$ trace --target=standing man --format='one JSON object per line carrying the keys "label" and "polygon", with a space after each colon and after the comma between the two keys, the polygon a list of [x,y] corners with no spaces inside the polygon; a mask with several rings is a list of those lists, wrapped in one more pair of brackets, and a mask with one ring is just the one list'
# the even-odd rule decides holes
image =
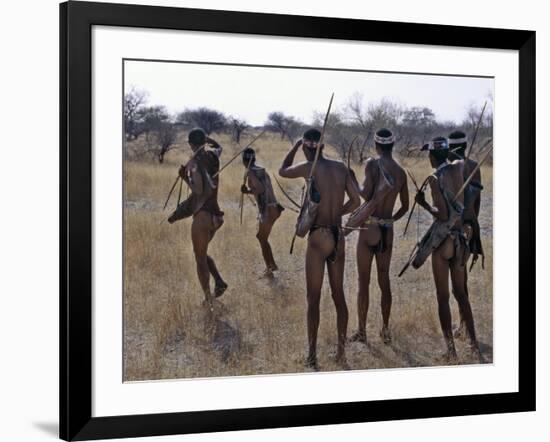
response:
{"label": "standing man", "polygon": [[[186,201],[182,202],[168,220],[171,223],[192,215],[193,219],[191,229],[191,234],[197,272],[200,284],[204,293],[206,302],[211,305],[213,297],[218,297],[224,293],[227,287],[218,270],[214,261],[208,254],[208,246],[217,231],[222,225],[224,221],[222,212],[218,204],[218,191],[219,177],[215,176],[220,167],[219,158],[222,152],[222,147],[215,141],[207,136],[202,129],[198,128],[189,131],[188,142],[193,152],[193,157],[186,165],[182,165],[179,170],[179,175],[189,186],[191,190],[191,195]],[[215,286],[213,296],[210,290],[210,275],[214,278]]]}
{"label": "standing man", "polygon": [[[376,260],[377,278],[381,293],[381,308],[383,323],[380,335],[385,345],[391,342],[389,323],[392,302],[392,298],[389,275],[394,233],[392,224],[408,212],[409,204],[409,195],[405,170],[391,157],[395,139],[391,131],[384,128],[377,131],[374,138],[378,159],[368,158],[365,167],[365,178],[361,192],[361,196],[367,201],[373,198],[377,190],[383,186],[383,180],[388,179],[392,181],[392,188],[377,204],[373,215],[369,217],[360,230],[357,246],[357,260],[359,280],[358,301],[358,330],[349,340],[367,343],[366,322],[369,305],[369,286],[373,256]],[[397,212],[393,212],[398,195],[401,205]]]}
{"label": "standing man", "polygon": [[[360,203],[360,197],[348,169],[342,162],[323,157],[324,144],[320,144],[321,132],[316,129],[309,129],[304,133],[303,138],[296,143],[287,154],[279,170],[279,176],[286,178],[308,178],[313,167],[316,150],[319,149],[319,157],[313,173],[313,177],[318,205],[314,220],[308,236],[305,267],[307,296],[307,322],[309,351],[305,365],[317,370],[318,366],[316,348],[320,314],[320,298],[325,269],[327,267],[331,292],[337,314],[338,342],[336,360],[345,363],[345,347],[348,317],[348,311],[344,294],[343,284],[345,257],[345,241],[341,229],[342,216],[354,210]],[[296,152],[301,145],[307,161],[293,165]],[[347,193],[349,201],[343,202]]]}
{"label": "standing man", "polygon": [[[481,179],[481,172],[479,168],[475,173],[465,193],[465,204],[463,216],[464,228],[465,234],[468,240],[469,252],[472,256],[472,261],[470,266],[470,270],[477,261],[480,255],[482,258],[482,267],[484,267],[484,254],[481,239],[481,235],[480,226],[478,220],[480,209],[482,184]],[[449,160],[463,161],[464,165],[464,180],[476,169],[478,163],[470,158],[466,158],[467,138],[465,133],[461,131],[454,131],[448,136],[449,146]],[[455,338],[462,337],[465,335],[465,324],[461,315],[460,325],[455,331]],[[465,272],[465,288],[468,297],[467,276],[467,272]]]}
{"label": "standing man", "polygon": [[274,224],[281,215],[281,212],[285,209],[277,201],[273,189],[269,175],[264,168],[257,165],[254,148],[246,148],[242,155],[243,164],[246,169],[246,181],[248,185],[243,184],[240,191],[244,194],[252,194],[257,202],[259,212],[258,217],[259,224],[256,236],[260,244],[262,254],[266,267],[264,274],[267,277],[273,277],[273,272],[278,270],[268,239]]}
{"label": "standing man", "polygon": [[[466,262],[468,250],[467,240],[464,234],[462,216],[464,205],[464,198],[463,194],[456,196],[464,182],[462,162],[448,163],[448,156],[449,150],[447,138],[437,137],[421,149],[428,150],[430,163],[435,170],[429,181],[433,202],[433,206],[426,201],[424,192],[419,191],[415,199],[417,203],[431,214],[436,220],[441,222],[440,227],[450,220],[456,219],[450,229],[444,232],[434,232],[432,238],[439,243],[432,253],[432,268],[436,289],[440,322],[447,348],[446,357],[451,361],[456,359],[456,351],[453,338],[451,314],[449,304],[449,271],[450,273],[453,293],[458,303],[461,316],[464,320],[466,329],[470,339],[470,350],[481,359],[475,329],[473,316],[465,285]],[[435,243],[431,244],[429,239],[424,247],[435,247]],[[444,237],[440,244],[437,234]]]}

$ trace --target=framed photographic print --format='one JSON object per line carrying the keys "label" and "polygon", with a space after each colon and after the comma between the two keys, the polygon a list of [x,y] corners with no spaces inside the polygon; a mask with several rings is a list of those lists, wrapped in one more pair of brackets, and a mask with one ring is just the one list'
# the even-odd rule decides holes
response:
{"label": "framed photographic print", "polygon": [[526,31],[67,1],[60,6],[61,261],[60,266],[60,438],[78,440],[313,425],[535,410],[535,32]]}

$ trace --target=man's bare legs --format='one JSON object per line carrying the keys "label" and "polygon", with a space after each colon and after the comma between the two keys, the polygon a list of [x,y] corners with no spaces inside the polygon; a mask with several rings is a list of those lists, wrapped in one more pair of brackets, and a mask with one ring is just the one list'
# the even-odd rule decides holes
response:
{"label": "man's bare legs", "polygon": [[383,321],[383,326],[380,332],[381,338],[385,344],[389,344],[391,341],[391,334],[389,328],[389,324],[392,302],[392,298],[389,274],[392,254],[393,240],[393,228],[389,226],[386,236],[386,250],[383,252],[376,252],[375,256],[377,268],[377,278],[379,287],[381,291],[381,310]]}
{"label": "man's bare legs", "polygon": [[456,254],[452,238],[448,237],[443,243],[432,255],[432,266],[436,288],[441,326],[448,350],[447,355],[451,358],[456,358],[456,352],[453,339],[451,314],[449,304],[449,292],[448,281],[450,272],[453,293],[458,303],[461,316],[463,318],[470,340],[471,350],[480,357],[479,349],[476,337],[474,322],[465,282],[466,280],[466,267],[461,263],[460,254]]}
{"label": "man's bare legs", "polygon": [[442,331],[446,343],[447,351],[445,355],[450,360],[456,359],[457,356],[453,338],[451,313],[449,303],[450,294],[449,293],[449,260],[452,256],[452,251],[449,249],[453,247],[451,238],[447,238],[441,246],[432,253],[432,268],[436,290],[439,317]]}
{"label": "man's bare legs", "polygon": [[336,309],[337,317],[338,347],[337,345],[336,361],[341,362],[345,362],[345,348],[348,320],[348,310],[345,298],[344,287],[345,248],[345,238],[340,234],[337,255],[335,262],[327,262],[327,266],[332,298]]}
{"label": "man's bare legs", "polygon": [[[458,327],[454,332],[454,339],[460,339],[465,338],[467,333],[466,328],[465,322],[462,311],[459,304],[460,323]],[[464,275],[464,289],[467,297],[469,300],[468,283],[468,273],[465,268]],[[466,257],[465,261],[467,262],[468,260]],[[455,297],[456,299],[456,294]]]}
{"label": "man's bare legs", "polygon": [[373,252],[371,247],[376,247],[379,243],[381,239],[381,231],[379,226],[371,226],[360,232],[357,249],[357,259],[359,274],[358,307],[358,331],[351,337],[351,341],[367,342],[366,331],[366,322],[369,305],[369,288],[373,256],[376,260],[378,285],[381,291],[381,308],[383,320],[383,326],[380,333],[385,344],[391,342],[391,335],[389,329],[389,320],[391,311],[392,299],[389,274],[393,242],[393,228],[389,229],[386,235],[386,250],[383,252]]}
{"label": "man's bare legs", "polygon": [[369,242],[365,231],[361,230],[359,236],[356,253],[358,270],[358,296],[357,300],[358,320],[358,330],[349,338],[353,342],[358,341],[367,344],[366,327],[366,322],[369,305],[369,289],[372,264],[374,253],[369,246]]}
{"label": "man's bare legs", "polygon": [[453,289],[453,293],[458,304],[460,315],[470,340],[470,347],[473,354],[481,359],[479,348],[476,336],[473,314],[471,308],[465,283],[466,279],[466,266],[462,264],[459,259],[455,259],[450,262],[451,281]]}
{"label": "man's bare legs", "polygon": [[274,259],[271,247],[268,241],[268,239],[275,221],[280,217],[280,211],[275,207],[269,207],[267,210],[267,215],[263,221],[259,223],[259,228],[256,237],[259,241],[263,257],[266,267],[266,275],[272,275],[272,272],[278,269]]}
{"label": "man's bare legs", "polygon": [[[317,338],[320,316],[320,298],[324,275],[326,261],[334,249],[334,239],[331,232],[328,229],[320,228],[311,233],[308,238],[308,242],[306,254],[306,263],[305,267],[306,273],[307,305],[307,321],[309,352],[306,362],[307,366],[318,369],[316,352]],[[339,322],[342,324],[342,317]],[[346,308],[346,317],[347,315],[347,306]]]}
{"label": "man's bare legs", "polygon": [[199,211],[193,218],[191,229],[191,233],[194,253],[196,262],[197,273],[199,281],[205,296],[205,300],[210,304],[212,300],[212,295],[210,289],[209,279],[211,274],[214,278],[216,287],[215,292],[216,297],[221,295],[228,286],[221,277],[214,261],[207,253],[209,243],[212,239],[216,231],[221,225],[215,226],[212,219],[212,214],[205,211]]}
{"label": "man's bare legs", "polygon": [[[460,322],[459,326],[454,332],[454,338],[465,338],[467,334],[465,321],[463,315],[462,310],[459,304]],[[464,230],[467,241],[469,242],[473,233],[472,227],[468,224],[464,224]],[[468,272],[466,268],[464,271],[464,289],[467,297],[469,300],[468,283]],[[468,252],[464,258],[464,262],[467,263],[471,254]]]}

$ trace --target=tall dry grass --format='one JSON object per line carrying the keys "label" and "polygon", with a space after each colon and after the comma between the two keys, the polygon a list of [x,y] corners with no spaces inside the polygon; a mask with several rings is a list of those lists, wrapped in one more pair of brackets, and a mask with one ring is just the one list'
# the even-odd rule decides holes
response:
{"label": "tall dry grass", "polygon": [[[209,251],[230,287],[217,304],[214,316],[208,314],[202,304],[203,296],[196,274],[190,236],[190,218],[171,225],[162,221],[170,213],[161,209],[179,166],[190,154],[182,139],[179,147],[169,153],[162,165],[149,160],[126,161],[124,173],[125,191],[124,224],[124,379],[128,381],[154,379],[302,372],[306,370],[302,364],[307,345],[305,318],[306,311],[304,266],[305,240],[297,240],[293,256],[288,253],[296,215],[287,209],[276,224],[270,239],[280,269],[274,280],[259,279],[264,267],[256,237],[256,209],[245,198],[244,223],[239,225],[239,190],[244,173],[238,159],[221,174],[219,203],[225,213],[225,223],[211,243]],[[422,234],[430,223],[430,217],[421,212],[419,217],[415,214],[406,237],[402,239],[405,218],[396,223],[391,275],[393,298],[391,322],[393,343],[385,346],[377,334],[381,326],[380,293],[374,276],[371,282],[371,300],[367,326],[369,346],[353,343],[347,346],[347,359],[351,369],[361,369],[441,365],[439,357],[444,348],[438,318],[434,287],[429,262],[419,270],[409,269],[401,279],[396,277],[417,239]],[[481,348],[487,362],[492,362],[492,167],[483,167],[482,174],[485,187],[480,220],[487,258],[485,271],[477,264],[469,277],[470,296]],[[322,370],[338,370],[342,368],[329,357],[336,344],[336,317],[326,280],[321,299],[321,320],[318,342],[319,362]],[[348,335],[356,328],[357,271],[355,256],[356,232],[346,239],[345,291],[350,315]],[[290,144],[268,134],[256,144],[258,160],[271,174],[275,173]],[[426,158],[401,159],[420,181],[431,172]],[[287,190],[299,200],[301,181],[280,179]],[[225,147],[222,164],[240,149],[222,136],[220,141]],[[466,350],[466,343],[458,340],[459,364],[475,363]],[[451,300],[453,318],[457,323],[458,313],[456,302]],[[358,178],[363,179],[362,167],[354,165]],[[276,187],[276,193],[283,204],[289,204]],[[336,152],[328,146],[327,155],[337,157]]]}

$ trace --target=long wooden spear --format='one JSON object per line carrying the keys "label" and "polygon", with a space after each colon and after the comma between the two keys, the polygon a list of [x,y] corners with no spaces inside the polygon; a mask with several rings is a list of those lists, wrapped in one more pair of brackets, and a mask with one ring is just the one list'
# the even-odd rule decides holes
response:
{"label": "long wooden spear", "polygon": [[467,160],[470,156],[472,152],[477,136],[480,125],[486,108],[487,102],[486,100],[485,102],[478,120],[474,134],[471,142],[469,148],[468,155],[467,153],[466,158]]}
{"label": "long wooden spear", "polygon": [[179,174],[178,175],[170,190],[167,198],[163,207],[163,210],[165,210],[169,201],[170,198],[178,182],[181,178]]}
{"label": "long wooden spear", "polygon": [[248,148],[256,141],[265,133],[265,129],[264,129],[255,138],[236,154],[222,167],[211,177],[214,178],[217,176],[231,163],[245,150]]}
{"label": "long wooden spear", "polygon": [[455,196],[452,201],[452,203],[454,203],[462,193],[473,178],[475,173],[479,170],[481,166],[489,156],[493,149],[492,145],[486,152],[484,156],[478,163],[469,176],[464,182],[463,184]]}
{"label": "long wooden spear", "polygon": [[[242,226],[243,216],[244,198],[244,194],[241,190],[240,209],[240,223]],[[248,163],[243,179],[243,186],[246,185],[246,182],[252,160],[252,156],[248,162]]]}
{"label": "long wooden spear", "polygon": [[[329,116],[334,96],[334,93],[332,93],[327,111],[325,117],[319,141],[317,144],[314,160],[313,164],[310,170],[309,176],[307,181],[311,180],[313,176],[318,160],[320,152],[320,148],[324,138],[324,135],[328,121]],[[304,191],[305,189],[303,187],[302,192],[300,208],[300,212],[299,217],[301,214],[304,206],[305,198],[308,194]],[[291,243],[290,254],[292,254],[295,241],[297,235],[295,230]]]}
{"label": "long wooden spear", "polygon": [[313,164],[310,171],[309,178],[313,176],[318,160],[320,152],[320,148],[323,142],[325,132],[332,104],[334,96],[334,93],[332,93],[327,111],[325,117],[319,141],[317,144],[314,160]]}

